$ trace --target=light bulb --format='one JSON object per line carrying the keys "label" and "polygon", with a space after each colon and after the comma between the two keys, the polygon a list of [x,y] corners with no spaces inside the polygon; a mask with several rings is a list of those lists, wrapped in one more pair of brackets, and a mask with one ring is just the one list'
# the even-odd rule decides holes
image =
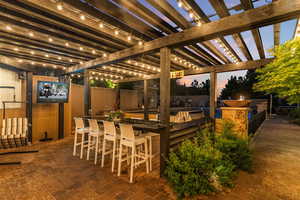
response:
{"label": "light bulb", "polygon": [[61,2],[60,1],[57,5],[57,9],[61,11],[62,9],[63,11],[63,6]]}
{"label": "light bulb", "polygon": [[182,7],[182,2],[180,1],[178,1],[178,7]]}
{"label": "light bulb", "polygon": [[31,31],[29,34],[30,37],[34,37],[34,35]]}
{"label": "light bulb", "polygon": [[49,42],[53,42],[53,39],[51,38],[48,39]]}
{"label": "light bulb", "polygon": [[86,16],[85,18],[85,15],[80,15],[80,19],[83,20],[85,20]]}
{"label": "light bulb", "polygon": [[103,23],[99,23],[99,27],[102,28],[104,27]]}

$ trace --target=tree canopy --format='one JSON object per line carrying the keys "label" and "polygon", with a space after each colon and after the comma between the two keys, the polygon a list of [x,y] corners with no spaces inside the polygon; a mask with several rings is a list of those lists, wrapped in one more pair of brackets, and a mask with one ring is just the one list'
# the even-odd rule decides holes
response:
{"label": "tree canopy", "polygon": [[256,69],[258,82],[254,86],[255,91],[263,91],[269,94],[274,93],[280,98],[284,98],[291,104],[300,102],[300,42],[300,38],[297,38],[276,47],[271,51],[275,58],[271,63],[260,69]]}
{"label": "tree canopy", "polygon": [[260,92],[256,92],[252,89],[253,85],[257,82],[256,78],[257,74],[252,70],[248,70],[247,74],[243,77],[231,76],[224,88],[222,90],[220,95],[221,99],[239,99],[240,96],[244,96],[246,98],[265,98],[264,93]]}

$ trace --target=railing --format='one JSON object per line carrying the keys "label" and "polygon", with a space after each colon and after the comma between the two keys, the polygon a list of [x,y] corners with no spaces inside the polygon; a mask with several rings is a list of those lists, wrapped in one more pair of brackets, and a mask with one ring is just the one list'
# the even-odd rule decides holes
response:
{"label": "railing", "polygon": [[194,120],[190,122],[175,124],[170,130],[169,145],[170,143],[170,151],[172,151],[178,148],[179,146],[184,140],[191,139],[196,136],[196,135],[199,131],[204,129],[207,128],[212,128],[212,123],[210,119],[206,118],[201,118],[203,119],[195,120]]}
{"label": "railing", "polygon": [[248,135],[250,136],[254,134],[264,121],[266,118],[266,111],[261,111],[263,112],[257,113],[257,114],[253,116],[251,120],[249,120],[248,131]]}

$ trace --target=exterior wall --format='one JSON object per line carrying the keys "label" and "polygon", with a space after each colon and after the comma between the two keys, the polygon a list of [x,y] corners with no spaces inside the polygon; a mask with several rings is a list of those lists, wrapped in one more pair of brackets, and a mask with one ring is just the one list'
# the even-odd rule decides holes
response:
{"label": "exterior wall", "polygon": [[93,87],[92,89],[91,87],[91,103],[92,113],[98,115],[96,114],[100,114],[104,111],[109,111],[114,110],[116,106],[117,96],[117,90],[108,88]]}
{"label": "exterior wall", "polygon": [[120,106],[121,110],[133,110],[138,108],[138,92],[135,90],[121,90],[120,93]]}

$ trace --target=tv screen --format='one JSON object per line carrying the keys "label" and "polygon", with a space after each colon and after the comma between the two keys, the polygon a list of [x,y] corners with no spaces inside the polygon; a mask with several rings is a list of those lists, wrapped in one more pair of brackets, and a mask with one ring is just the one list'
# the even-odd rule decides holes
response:
{"label": "tv screen", "polygon": [[40,103],[64,103],[68,102],[69,90],[69,84],[61,82],[40,81],[39,82],[38,80],[37,97],[37,102]]}

